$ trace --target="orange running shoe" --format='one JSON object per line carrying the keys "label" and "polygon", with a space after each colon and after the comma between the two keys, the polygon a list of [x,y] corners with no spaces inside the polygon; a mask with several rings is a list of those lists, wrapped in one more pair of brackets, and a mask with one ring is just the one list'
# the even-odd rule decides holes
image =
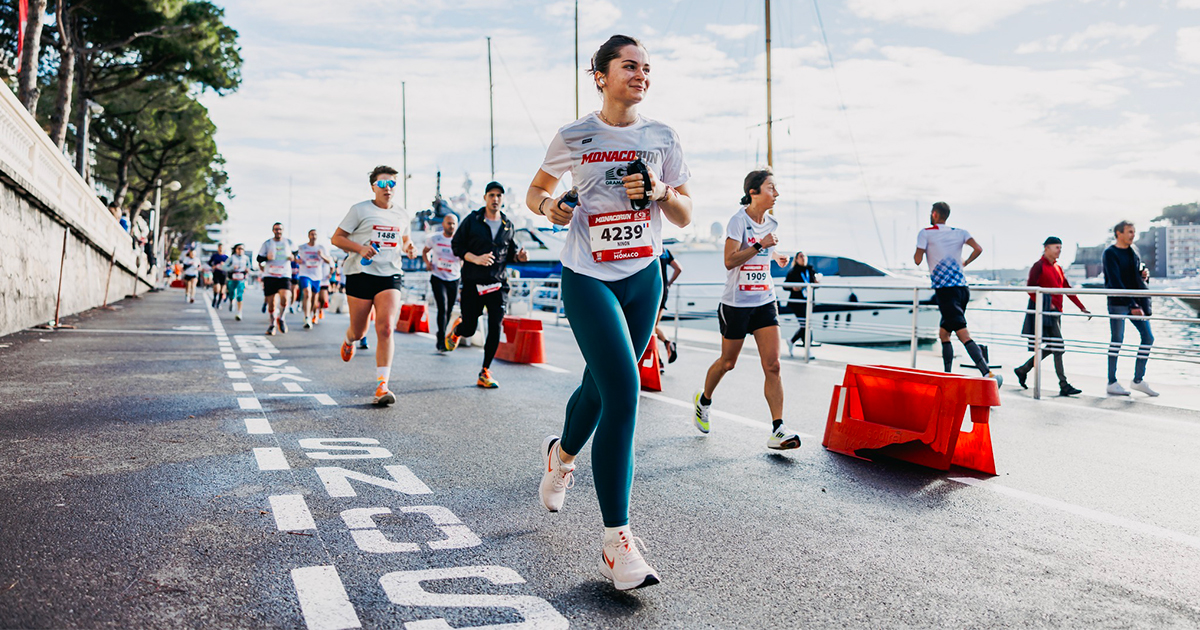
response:
{"label": "orange running shoe", "polygon": [[498,382],[493,379],[488,368],[483,368],[480,373],[477,382],[477,386],[481,388],[493,389],[499,387]]}
{"label": "orange running shoe", "polygon": [[461,337],[455,334],[456,328],[461,322],[462,318],[458,316],[452,324],[445,338],[445,351],[452,351],[456,349],[461,339]]}
{"label": "orange running shoe", "polygon": [[340,354],[343,361],[348,362],[352,359],[355,353],[354,343],[344,340],[340,350]]}
{"label": "orange running shoe", "polygon": [[385,406],[396,403],[395,395],[387,388],[387,381],[379,377],[373,403],[378,406]]}

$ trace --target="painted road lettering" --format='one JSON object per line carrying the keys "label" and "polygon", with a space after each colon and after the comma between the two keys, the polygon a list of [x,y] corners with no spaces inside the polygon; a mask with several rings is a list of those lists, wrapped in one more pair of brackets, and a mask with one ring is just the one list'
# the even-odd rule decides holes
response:
{"label": "painted road lettering", "polygon": [[306,455],[312,459],[324,460],[347,459],[380,459],[389,458],[394,455],[388,449],[377,446],[379,441],[372,438],[308,438],[299,440],[299,446],[307,451]]}
{"label": "painted road lettering", "polygon": [[[388,598],[394,604],[411,607],[466,608],[511,608],[523,617],[524,622],[485,626],[491,628],[555,630],[568,628],[569,622],[547,602],[539,597],[510,594],[497,595],[486,594],[433,593],[422,589],[421,582],[441,580],[483,579],[495,585],[523,584],[525,580],[515,571],[502,566],[488,565],[392,572],[380,577],[380,584]],[[405,623],[406,630],[448,630],[453,627],[441,618]]]}
{"label": "painted road lettering", "polygon": [[[393,514],[390,508],[378,507],[376,508],[357,508],[344,511],[340,514],[355,542],[361,550],[372,553],[418,552],[421,548],[418,543],[390,541],[378,528],[373,516]],[[482,541],[447,508],[432,506],[413,506],[400,508],[401,513],[424,514],[443,532],[446,538],[425,542],[430,550],[463,549],[481,545]]]}
{"label": "painted road lettering", "polygon": [[392,479],[382,478],[339,467],[315,467],[316,471],[330,497],[353,497],[358,495],[349,481],[351,480],[392,490],[397,493],[409,495],[432,494],[431,490],[405,466],[401,465],[383,466]]}

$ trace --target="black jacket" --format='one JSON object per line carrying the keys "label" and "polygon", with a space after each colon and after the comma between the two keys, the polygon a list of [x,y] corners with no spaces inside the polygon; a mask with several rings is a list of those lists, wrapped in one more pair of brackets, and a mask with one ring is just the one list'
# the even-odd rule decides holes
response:
{"label": "black jacket", "polygon": [[[451,247],[455,255],[463,259],[462,280],[464,284],[469,283],[483,284],[506,281],[506,268],[508,263],[515,261],[520,248],[514,240],[515,227],[504,212],[500,212],[501,226],[494,239],[490,227],[485,220],[485,209],[481,208],[467,215],[452,239]],[[483,266],[472,263],[466,260],[465,254],[483,255],[492,252],[496,261],[490,266]]]}

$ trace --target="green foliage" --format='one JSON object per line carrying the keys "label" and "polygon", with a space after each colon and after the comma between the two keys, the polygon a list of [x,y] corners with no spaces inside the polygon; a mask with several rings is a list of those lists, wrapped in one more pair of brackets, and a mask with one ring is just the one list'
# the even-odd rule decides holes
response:
{"label": "green foliage", "polygon": [[1162,214],[1152,221],[1165,221],[1172,225],[1193,225],[1200,224],[1200,202],[1191,202],[1193,203],[1177,204],[1163,208]]}

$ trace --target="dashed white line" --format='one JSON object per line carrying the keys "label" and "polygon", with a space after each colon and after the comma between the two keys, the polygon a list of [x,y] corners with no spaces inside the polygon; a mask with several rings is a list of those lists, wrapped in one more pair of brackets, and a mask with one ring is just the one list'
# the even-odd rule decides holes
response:
{"label": "dashed white line", "polygon": [[285,531],[316,529],[316,524],[303,496],[295,493],[295,495],[276,495],[268,497],[278,530]]}
{"label": "dashed white line", "polygon": [[233,387],[234,391],[244,392],[248,392],[253,391],[252,385],[248,382],[234,382]]}
{"label": "dashed white line", "polygon": [[338,405],[333,398],[327,394],[319,393],[270,393],[270,397],[297,397],[310,396],[314,398],[323,405]]}
{"label": "dashed white line", "polygon": [[361,627],[361,623],[335,567],[331,566],[315,566],[292,569],[291,574],[308,630],[347,630]]}
{"label": "dashed white line", "polygon": [[267,418],[246,418],[244,420],[248,434],[272,434],[273,430]]}
{"label": "dashed white line", "polygon": [[229,371],[228,374],[229,378],[236,379],[246,379],[247,377],[244,371]]}
{"label": "dashed white line", "polygon": [[1008,496],[1070,513],[1090,520],[1123,528],[1146,535],[1173,541],[1195,548],[1200,549],[1200,537],[1190,535],[1111,514],[1026,492],[980,479],[968,477],[949,477],[950,481],[983,488]]}
{"label": "dashed white line", "polygon": [[238,401],[239,407],[243,410],[261,410],[262,406],[256,397],[238,397]]}
{"label": "dashed white line", "polygon": [[290,467],[283,452],[282,448],[274,447],[261,447],[253,449],[254,454],[260,470],[288,470]]}
{"label": "dashed white line", "polygon": [[570,373],[570,371],[559,367],[544,363],[530,363],[531,366],[537,368],[556,373]]}
{"label": "dashed white line", "polygon": [[[748,426],[768,430],[772,430],[772,424],[754,420],[745,417],[714,409],[710,409],[710,415],[728,420]],[[641,396],[645,398],[688,409],[694,411],[694,403],[680,400],[649,392],[641,392]],[[812,438],[817,437],[810,434],[800,432],[796,432],[799,437],[806,438]]]}
{"label": "dashed white line", "polygon": [[224,368],[228,370],[237,370],[241,369],[241,364],[236,361],[224,362]]}
{"label": "dashed white line", "polygon": [[221,354],[221,359],[225,361],[236,361],[237,359],[236,354],[229,353],[231,354]]}

